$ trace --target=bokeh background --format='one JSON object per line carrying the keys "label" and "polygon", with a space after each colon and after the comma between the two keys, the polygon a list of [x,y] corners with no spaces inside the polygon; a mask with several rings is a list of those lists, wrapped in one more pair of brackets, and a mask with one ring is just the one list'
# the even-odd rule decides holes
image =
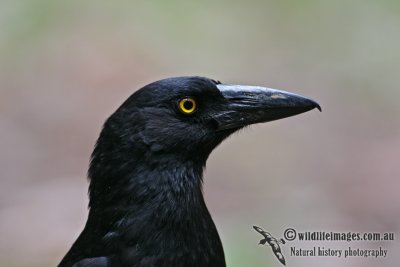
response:
{"label": "bokeh background", "polygon": [[[187,1],[76,1],[29,0],[0,2],[0,266],[55,266],[83,228],[87,213],[87,186],[86,173],[90,155],[104,120],[135,90],[152,81],[171,76],[203,75],[229,83],[260,85],[296,92],[313,98],[321,104],[323,112],[312,111],[292,118],[252,127],[232,137],[213,152],[208,162],[204,189],[208,205],[221,235],[225,250],[228,266],[281,266],[269,248],[257,246],[260,236],[251,228],[255,223],[280,238],[285,227],[295,227],[298,231],[395,232],[397,240],[390,242],[292,242],[282,247],[289,266],[397,266],[400,261],[400,199],[399,195],[400,179],[400,0],[347,0]],[[290,246],[302,248],[317,246],[347,248],[384,248],[389,250],[387,259],[290,257]]]}

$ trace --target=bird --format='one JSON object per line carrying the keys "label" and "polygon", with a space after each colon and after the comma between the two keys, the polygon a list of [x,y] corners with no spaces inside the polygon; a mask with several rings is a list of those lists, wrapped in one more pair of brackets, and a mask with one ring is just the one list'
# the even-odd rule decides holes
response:
{"label": "bird", "polygon": [[308,98],[288,92],[257,86],[226,84],[208,78],[196,76],[184,76],[163,79],[149,84],[136,91],[105,121],[91,156],[88,173],[89,187],[88,194],[89,200],[87,221],[81,233],[58,265],[60,267],[121,267],[206,266],[225,267],[226,263],[222,244],[215,225],[205,203],[202,191],[203,173],[208,156],[221,142],[233,133],[249,125],[275,120],[299,114],[316,108],[321,110],[318,103]]}
{"label": "bird", "polygon": [[265,245],[267,242],[269,246],[271,246],[273,252],[279,261],[284,265],[286,265],[286,261],[281,251],[279,244],[285,244],[285,241],[282,239],[278,240],[271,235],[270,233],[265,231],[261,228],[257,226],[253,226],[254,229],[259,233],[265,237],[259,241],[259,245]]}

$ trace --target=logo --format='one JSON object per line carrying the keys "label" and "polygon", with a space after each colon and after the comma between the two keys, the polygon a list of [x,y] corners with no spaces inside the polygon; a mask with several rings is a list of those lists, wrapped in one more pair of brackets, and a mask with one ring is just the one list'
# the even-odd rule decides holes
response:
{"label": "logo", "polygon": [[[347,258],[361,257],[366,258],[386,258],[388,255],[388,250],[383,243],[378,247],[359,247],[362,241],[368,242],[372,241],[385,243],[396,240],[394,232],[361,232],[315,231],[298,231],[293,228],[286,228],[283,233],[283,238],[278,239],[272,236],[271,233],[264,231],[261,227],[253,226],[254,230],[264,237],[257,244],[271,247],[272,251],[281,264],[286,265],[286,260],[282,253],[280,245],[286,244],[286,242],[297,241],[294,245],[290,246],[290,252],[289,257],[324,257]],[[338,244],[341,242],[345,242],[345,247],[341,248],[337,246],[332,247],[329,243],[334,242]],[[357,242],[357,245],[346,245],[351,242]],[[312,245],[311,241],[318,242],[318,245]]]}
{"label": "logo", "polygon": [[281,251],[279,244],[284,244],[286,243],[282,238],[278,240],[279,239],[274,238],[270,233],[265,231],[261,228],[257,226],[253,226],[254,229],[264,237],[264,238],[259,241],[259,245],[267,245],[271,247],[273,252],[279,261],[284,265],[286,265],[286,262],[284,257]]}

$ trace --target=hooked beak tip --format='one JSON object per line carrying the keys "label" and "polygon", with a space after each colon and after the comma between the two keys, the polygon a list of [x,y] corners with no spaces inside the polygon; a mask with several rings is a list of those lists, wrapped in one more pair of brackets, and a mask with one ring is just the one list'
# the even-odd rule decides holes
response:
{"label": "hooked beak tip", "polygon": [[317,102],[313,101],[314,103],[314,108],[316,108],[321,112],[322,112],[322,108],[321,107]]}

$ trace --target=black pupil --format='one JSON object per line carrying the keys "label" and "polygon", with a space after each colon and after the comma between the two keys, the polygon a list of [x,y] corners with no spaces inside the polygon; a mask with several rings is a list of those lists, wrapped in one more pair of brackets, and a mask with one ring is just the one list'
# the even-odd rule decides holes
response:
{"label": "black pupil", "polygon": [[185,109],[190,110],[193,108],[193,102],[187,99],[185,100],[184,101],[183,105]]}

